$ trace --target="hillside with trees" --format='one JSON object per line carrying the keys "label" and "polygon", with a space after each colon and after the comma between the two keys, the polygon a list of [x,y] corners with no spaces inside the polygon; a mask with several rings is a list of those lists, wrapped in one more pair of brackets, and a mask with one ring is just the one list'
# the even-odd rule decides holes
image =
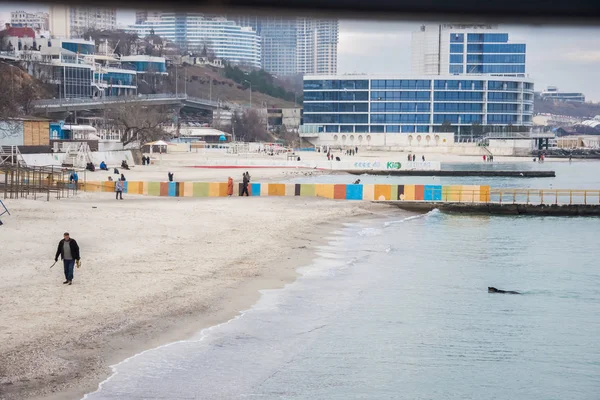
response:
{"label": "hillside with trees", "polygon": [[551,114],[568,116],[580,118],[592,118],[595,116],[600,115],[600,104],[594,103],[573,103],[553,101],[545,101],[536,96],[534,103],[534,112],[537,114]]}

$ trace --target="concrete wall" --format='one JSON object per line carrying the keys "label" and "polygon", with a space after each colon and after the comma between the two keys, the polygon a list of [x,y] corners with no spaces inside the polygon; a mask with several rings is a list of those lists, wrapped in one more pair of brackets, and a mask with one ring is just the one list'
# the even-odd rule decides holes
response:
{"label": "concrete wall", "polygon": [[534,144],[534,140],[518,139],[489,139],[489,144],[488,148],[494,155],[513,156],[527,156],[531,154],[535,147]]}
{"label": "concrete wall", "polygon": [[[404,185],[370,184],[361,185],[345,184],[297,184],[275,183],[252,183],[248,186],[249,196],[287,196],[322,197],[331,199],[346,200],[388,201],[392,200],[423,201],[486,202],[490,202],[490,187],[475,185],[453,185],[449,186],[435,185]],[[125,181],[124,193],[131,194],[176,197],[227,197],[227,182],[149,182]],[[114,192],[115,182],[89,182],[80,184],[82,190],[93,192]],[[241,182],[235,182],[234,187],[234,195],[238,196],[242,190]]]}
{"label": "concrete wall", "polygon": [[357,147],[361,148],[366,147],[370,147],[374,148],[378,147],[395,148],[409,148],[420,149],[454,145],[454,133],[319,133],[317,138],[307,137],[306,139],[315,146],[320,146],[345,147],[350,148]]}
{"label": "concrete wall", "polygon": [[341,156],[341,161],[302,161],[302,156],[300,161],[272,160],[254,160],[250,159],[242,160],[234,159],[212,160],[206,160],[195,166],[200,168],[204,167],[209,168],[228,168],[235,167],[239,168],[250,167],[256,168],[260,167],[273,168],[300,168],[330,170],[376,170],[380,171],[393,170],[441,170],[441,163],[438,161],[424,161],[409,162],[404,159],[375,159],[371,161],[344,161],[345,157]]}

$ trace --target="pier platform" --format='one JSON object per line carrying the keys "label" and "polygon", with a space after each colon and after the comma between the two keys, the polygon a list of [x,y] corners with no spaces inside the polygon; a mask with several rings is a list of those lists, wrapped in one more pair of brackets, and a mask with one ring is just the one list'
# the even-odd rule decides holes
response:
{"label": "pier platform", "polygon": [[527,178],[540,178],[555,177],[556,175],[555,171],[550,171],[546,170],[542,171],[523,170],[519,171],[507,171],[485,170],[399,170],[346,170],[345,172],[355,175],[369,175],[414,176],[458,177],[471,177],[475,176],[480,177],[504,177]]}
{"label": "pier platform", "polygon": [[434,209],[438,209],[443,212],[465,214],[508,215],[562,216],[593,216],[600,217],[600,204],[551,204],[497,203],[472,203],[450,202],[433,202],[411,201],[378,201],[378,203],[384,203],[396,206],[404,210],[418,212],[427,212]]}

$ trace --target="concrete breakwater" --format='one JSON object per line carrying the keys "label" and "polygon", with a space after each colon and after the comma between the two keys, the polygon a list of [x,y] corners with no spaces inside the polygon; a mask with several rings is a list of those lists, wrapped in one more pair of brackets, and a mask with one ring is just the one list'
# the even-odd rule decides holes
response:
{"label": "concrete breakwater", "polygon": [[487,177],[504,177],[527,178],[536,178],[555,177],[556,175],[555,171],[533,171],[529,170],[515,171],[478,170],[438,170],[436,171],[430,170],[351,170],[346,170],[345,172],[356,175],[380,175],[403,176],[439,176],[466,177],[472,176]]}
{"label": "concrete breakwater", "polygon": [[496,203],[432,202],[390,201],[386,201],[383,203],[394,205],[404,210],[419,212],[426,212],[437,208],[441,211],[450,213],[473,214],[504,215],[524,215],[547,216],[595,216],[600,217],[600,204],[554,204],[550,205],[546,204],[532,204],[506,203],[502,204]]}

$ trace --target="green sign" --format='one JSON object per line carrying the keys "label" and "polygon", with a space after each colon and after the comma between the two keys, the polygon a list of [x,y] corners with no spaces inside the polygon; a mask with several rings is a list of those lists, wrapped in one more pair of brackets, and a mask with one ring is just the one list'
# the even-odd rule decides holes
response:
{"label": "green sign", "polygon": [[399,162],[387,162],[387,169],[401,169],[401,163]]}

